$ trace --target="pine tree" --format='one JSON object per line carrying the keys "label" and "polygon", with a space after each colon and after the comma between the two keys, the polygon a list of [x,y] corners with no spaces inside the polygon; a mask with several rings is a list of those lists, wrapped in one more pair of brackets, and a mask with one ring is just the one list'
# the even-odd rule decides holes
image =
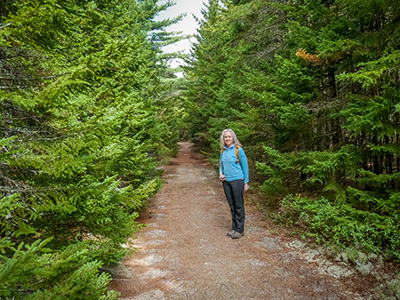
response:
{"label": "pine tree", "polygon": [[1,13],[0,61],[3,67],[0,74],[1,150],[0,181],[1,201],[0,224],[1,281],[0,295],[12,298],[116,299],[116,293],[105,294],[110,277],[104,273],[99,276],[99,268],[105,264],[118,263],[128,250],[122,246],[128,244],[133,231],[141,227],[135,220],[145,202],[160,186],[157,168],[158,144],[163,137],[162,129],[170,128],[159,115],[164,108],[155,104],[160,89],[159,43],[168,42],[168,36],[161,37],[156,41],[151,41],[151,30],[167,25],[174,21],[159,23],[151,21],[156,13],[168,5],[158,7],[155,1],[102,0],[90,1],[56,0],[41,1],[22,0],[7,2]]}
{"label": "pine tree", "polygon": [[398,132],[398,39],[399,11],[394,1],[336,1],[301,0],[297,1],[223,1],[221,5],[210,3],[195,46],[192,67],[188,72],[190,79],[188,96],[199,113],[193,120],[192,134],[205,140],[204,145],[212,144],[216,154],[218,135],[223,128],[232,127],[238,132],[244,145],[248,145],[250,157],[257,163],[263,190],[290,216],[309,226],[311,234],[340,245],[355,245],[399,259],[399,246],[398,207],[397,203],[399,162]]}

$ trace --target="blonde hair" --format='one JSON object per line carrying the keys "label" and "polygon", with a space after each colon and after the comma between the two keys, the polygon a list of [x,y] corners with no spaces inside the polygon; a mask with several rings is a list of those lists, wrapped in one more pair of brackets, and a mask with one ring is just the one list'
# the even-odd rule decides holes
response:
{"label": "blonde hair", "polygon": [[236,145],[241,145],[235,133],[232,129],[224,129],[221,134],[220,139],[220,144],[221,150],[226,146],[224,140],[224,133],[229,132],[232,134],[233,139],[233,143]]}

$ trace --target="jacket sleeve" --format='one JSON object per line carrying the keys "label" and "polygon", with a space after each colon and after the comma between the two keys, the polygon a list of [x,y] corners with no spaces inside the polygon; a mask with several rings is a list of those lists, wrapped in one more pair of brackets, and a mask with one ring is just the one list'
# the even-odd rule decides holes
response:
{"label": "jacket sleeve", "polygon": [[220,155],[219,166],[219,174],[223,174],[222,165],[222,151],[220,151]]}
{"label": "jacket sleeve", "polygon": [[243,173],[244,177],[244,183],[248,183],[249,181],[249,171],[247,158],[245,153],[242,147],[240,147],[239,150],[239,156]]}

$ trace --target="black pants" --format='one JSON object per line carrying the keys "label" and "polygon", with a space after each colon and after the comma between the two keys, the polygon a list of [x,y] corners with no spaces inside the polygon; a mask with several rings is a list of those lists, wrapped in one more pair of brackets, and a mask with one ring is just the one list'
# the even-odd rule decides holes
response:
{"label": "black pants", "polygon": [[244,197],[243,199],[244,191],[244,180],[236,180],[231,182],[223,181],[223,187],[228,203],[230,207],[232,218],[232,230],[240,233],[244,232],[245,213],[244,204]]}

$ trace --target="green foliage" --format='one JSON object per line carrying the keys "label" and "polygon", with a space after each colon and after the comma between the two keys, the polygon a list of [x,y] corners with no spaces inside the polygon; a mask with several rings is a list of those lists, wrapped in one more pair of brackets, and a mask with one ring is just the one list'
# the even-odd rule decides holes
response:
{"label": "green foliage", "polygon": [[353,244],[398,260],[399,256],[398,200],[400,163],[399,130],[399,53],[400,11],[394,0],[372,1],[303,1],[254,1],[209,1],[193,50],[193,59],[185,74],[189,78],[187,96],[193,111],[189,129],[193,138],[199,145],[217,155],[219,133],[225,128],[233,128],[246,148],[246,152],[257,172],[252,171],[253,180],[260,180],[262,189],[273,202],[271,207],[286,207],[296,212],[287,214],[307,227],[319,240],[349,246]]}
{"label": "green foliage", "polygon": [[165,32],[164,27],[180,19],[153,22],[154,15],[172,4],[156,5],[157,1],[103,0],[88,1],[60,0],[39,1],[19,0],[8,2],[0,11],[0,87],[0,221],[0,267],[1,297],[36,299],[116,299],[116,293],[106,291],[110,276],[99,271],[102,265],[118,263],[130,249],[123,247],[140,226],[135,220],[147,201],[160,187],[159,159],[171,154],[176,148],[176,139],[169,138],[179,136],[178,124],[168,118],[181,118],[185,111],[169,101],[160,101],[159,97],[168,87],[160,83],[166,64],[158,55],[161,46],[180,38]]}
{"label": "green foliage", "polygon": [[371,211],[358,209],[348,204],[333,204],[325,198],[322,198],[317,200],[303,197],[300,195],[289,195],[282,201],[282,205],[285,217],[295,220],[299,226],[309,229],[309,235],[314,236],[318,241],[329,242],[339,246],[346,246],[355,245],[359,249],[380,253],[385,252],[389,257],[393,257],[398,260],[400,257],[400,241],[399,214],[380,215]]}
{"label": "green foliage", "polygon": [[111,291],[107,293],[107,284],[111,280],[109,275],[105,273],[97,274],[102,262],[93,260],[89,254],[90,246],[83,242],[70,245],[61,251],[53,253],[50,248],[45,247],[49,245],[51,238],[43,241],[38,240],[30,245],[20,244],[17,249],[11,248],[14,253],[10,258],[4,256],[0,256],[1,265],[0,266],[0,296],[10,299],[117,299],[117,294]]}

